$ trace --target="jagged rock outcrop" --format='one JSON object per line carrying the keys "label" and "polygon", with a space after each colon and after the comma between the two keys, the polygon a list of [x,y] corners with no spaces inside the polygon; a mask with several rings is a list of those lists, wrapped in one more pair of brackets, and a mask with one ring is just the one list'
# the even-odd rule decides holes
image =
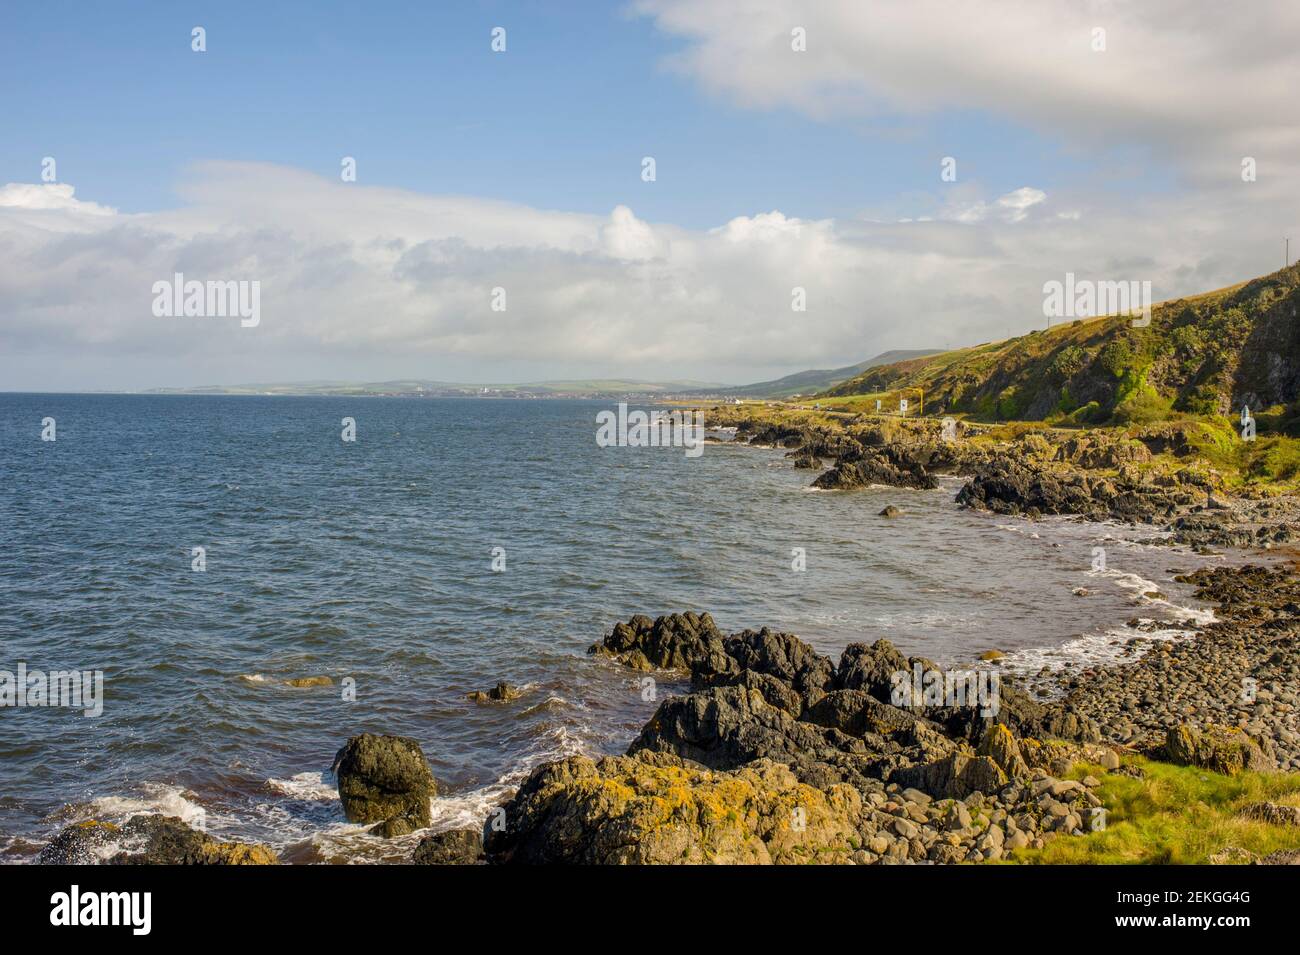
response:
{"label": "jagged rock outcrop", "polygon": [[[565,760],[538,768],[500,812],[506,827],[487,826],[484,846],[491,861],[677,862],[846,860],[862,863],[996,859],[1018,846],[1037,846],[1057,832],[1079,832],[1090,809],[1101,803],[1086,787],[1057,780],[1087,750],[1079,744],[1022,738],[1022,730],[1055,728],[1085,739],[1097,729],[1059,704],[1040,704],[1007,685],[1004,700],[973,695],[967,700],[913,698],[918,672],[946,677],[930,660],[905,657],[887,640],[849,646],[836,665],[793,635],[765,629],[722,636],[706,614],[635,618],[617,626],[592,652],[611,656],[632,667],[667,666],[690,671],[692,692],[664,700],[623,757]],[[780,821],[786,810],[803,807],[799,814],[801,839],[788,843]],[[793,806],[783,794],[802,792]],[[1101,759],[1101,746],[1087,758]]]}
{"label": "jagged rock outcrop", "polygon": [[933,489],[938,487],[938,482],[922,463],[909,454],[904,446],[893,445],[880,448],[861,448],[860,453],[852,457],[840,457],[835,466],[814,480],[812,486],[826,490],[845,490],[877,485],[908,488]]}
{"label": "jagged rock outcrop", "polygon": [[722,645],[723,636],[708,613],[698,614],[688,612],[663,616],[653,620],[643,615],[636,615],[626,622],[617,624],[605,639],[589,648],[588,653],[613,657],[630,668],[646,670],[655,668],[691,670],[698,666],[721,672],[731,666]]}

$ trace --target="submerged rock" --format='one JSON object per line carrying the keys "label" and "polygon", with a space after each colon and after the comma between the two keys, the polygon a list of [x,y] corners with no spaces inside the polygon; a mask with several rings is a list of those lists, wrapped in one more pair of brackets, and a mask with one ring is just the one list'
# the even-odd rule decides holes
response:
{"label": "submerged rock", "polygon": [[337,755],[332,768],[337,777],[339,794],[346,817],[352,822],[389,824],[380,834],[399,835],[430,825],[430,800],[438,791],[433,775],[418,743],[407,737],[367,734],[351,737]]}
{"label": "submerged rock", "polygon": [[321,686],[329,686],[333,685],[332,679],[327,676],[316,676],[314,677],[295,678],[284,680],[285,685],[296,688],[305,688]]}
{"label": "submerged rock", "polygon": [[467,699],[476,702],[484,703],[491,702],[505,702],[517,699],[523,695],[521,690],[513,684],[501,681],[492,688],[485,691],[480,690],[467,693]]}

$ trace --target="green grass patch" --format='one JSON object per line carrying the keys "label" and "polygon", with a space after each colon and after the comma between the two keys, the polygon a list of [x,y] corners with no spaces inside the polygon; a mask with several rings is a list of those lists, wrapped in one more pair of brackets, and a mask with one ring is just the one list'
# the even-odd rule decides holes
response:
{"label": "green grass patch", "polygon": [[1077,837],[1058,836],[1041,849],[1016,850],[1009,862],[1023,864],[1207,864],[1212,856],[1232,846],[1262,856],[1277,850],[1300,849],[1300,827],[1272,825],[1241,816],[1241,810],[1253,803],[1264,801],[1300,806],[1300,774],[1246,772],[1233,778],[1194,767],[1176,766],[1135,757],[1124,761],[1140,767],[1146,775],[1142,778],[1105,773],[1098,767],[1078,766],[1071,775],[1076,779],[1090,773],[1102,781],[1095,791],[1107,810],[1106,829]]}

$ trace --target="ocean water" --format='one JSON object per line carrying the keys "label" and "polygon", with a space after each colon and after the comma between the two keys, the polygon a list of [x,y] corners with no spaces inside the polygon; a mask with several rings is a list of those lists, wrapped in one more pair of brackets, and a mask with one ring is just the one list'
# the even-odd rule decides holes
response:
{"label": "ocean water", "polygon": [[[768,625],[796,633],[827,653],[881,637],[944,664],[968,664],[990,647],[1004,651],[1012,671],[1114,658],[1132,617],[1171,619],[1204,613],[1170,577],[1209,560],[1178,549],[1121,541],[1119,528],[1061,520],[1030,523],[961,510],[953,502],[959,478],[929,492],[876,488],[850,493],[817,492],[778,452],[714,443],[695,459],[674,448],[598,448],[595,417],[609,402],[556,400],[19,395],[0,395],[0,668],[101,670],[105,709],[97,719],[67,708],[0,708],[0,861],[24,862],[69,821],[160,810],[192,820],[219,837],[265,841],[294,862],[379,862],[409,856],[415,837],[385,842],[344,821],[328,767],[346,737],[363,731],[409,735],[420,741],[442,789],[433,806],[436,828],[479,824],[495,802],[535,764],[570,753],[621,753],[654,709],[633,673],[584,654],[614,623],[637,613],[708,610],[725,631]],[[472,704],[464,695],[500,680],[522,685],[524,698],[507,704]],[[324,676],[332,685],[294,688],[285,680]],[[343,417],[356,418],[357,442],[341,441]],[[1096,546],[1106,547],[1107,572],[1091,571]],[[40,440],[45,417],[56,419],[56,441]],[[206,550],[206,571],[191,567],[194,547]],[[493,548],[505,548],[505,570],[493,572]],[[906,512],[892,521],[877,516],[887,503]],[[794,548],[806,554],[806,571],[792,570]],[[660,696],[680,688],[664,673]]]}

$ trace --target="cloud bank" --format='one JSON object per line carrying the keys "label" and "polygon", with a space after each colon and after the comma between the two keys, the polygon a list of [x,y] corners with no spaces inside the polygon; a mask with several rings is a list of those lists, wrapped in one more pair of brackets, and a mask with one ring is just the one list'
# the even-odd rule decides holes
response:
{"label": "cloud bank", "polygon": [[[427,367],[429,377],[460,379],[459,368],[587,368],[609,373],[739,379],[766,369],[860,359],[887,347],[955,345],[1017,333],[1041,323],[1042,284],[1066,271],[1152,281],[1157,298],[1198,291],[1248,277],[1276,242],[1267,220],[1280,210],[1263,202],[1245,219],[1236,201],[1190,207],[1172,198],[1114,209],[1090,207],[1077,196],[1060,200],[1030,186],[988,199],[960,194],[912,221],[804,220],[771,209],[697,231],[644,221],[622,204],[605,217],[552,211],[480,199],[429,195],[331,181],[298,170],[261,164],[215,163],[197,167],[183,186],[184,207],[162,213],[124,214],[73,198],[72,187],[12,185],[0,190],[0,349],[13,360],[6,373],[22,375],[24,353],[76,352],[109,363],[125,357],[156,362],[170,373],[140,386],[191,381],[190,372],[247,382],[250,366],[302,378],[313,356],[346,356],[360,375],[379,377],[399,357],[403,373]],[[196,281],[259,281],[262,323],[248,330],[232,320],[154,317],[152,285],[179,272]],[[793,289],[805,289],[807,311],[791,311]],[[496,288],[505,290],[505,311],[492,310]]]}

